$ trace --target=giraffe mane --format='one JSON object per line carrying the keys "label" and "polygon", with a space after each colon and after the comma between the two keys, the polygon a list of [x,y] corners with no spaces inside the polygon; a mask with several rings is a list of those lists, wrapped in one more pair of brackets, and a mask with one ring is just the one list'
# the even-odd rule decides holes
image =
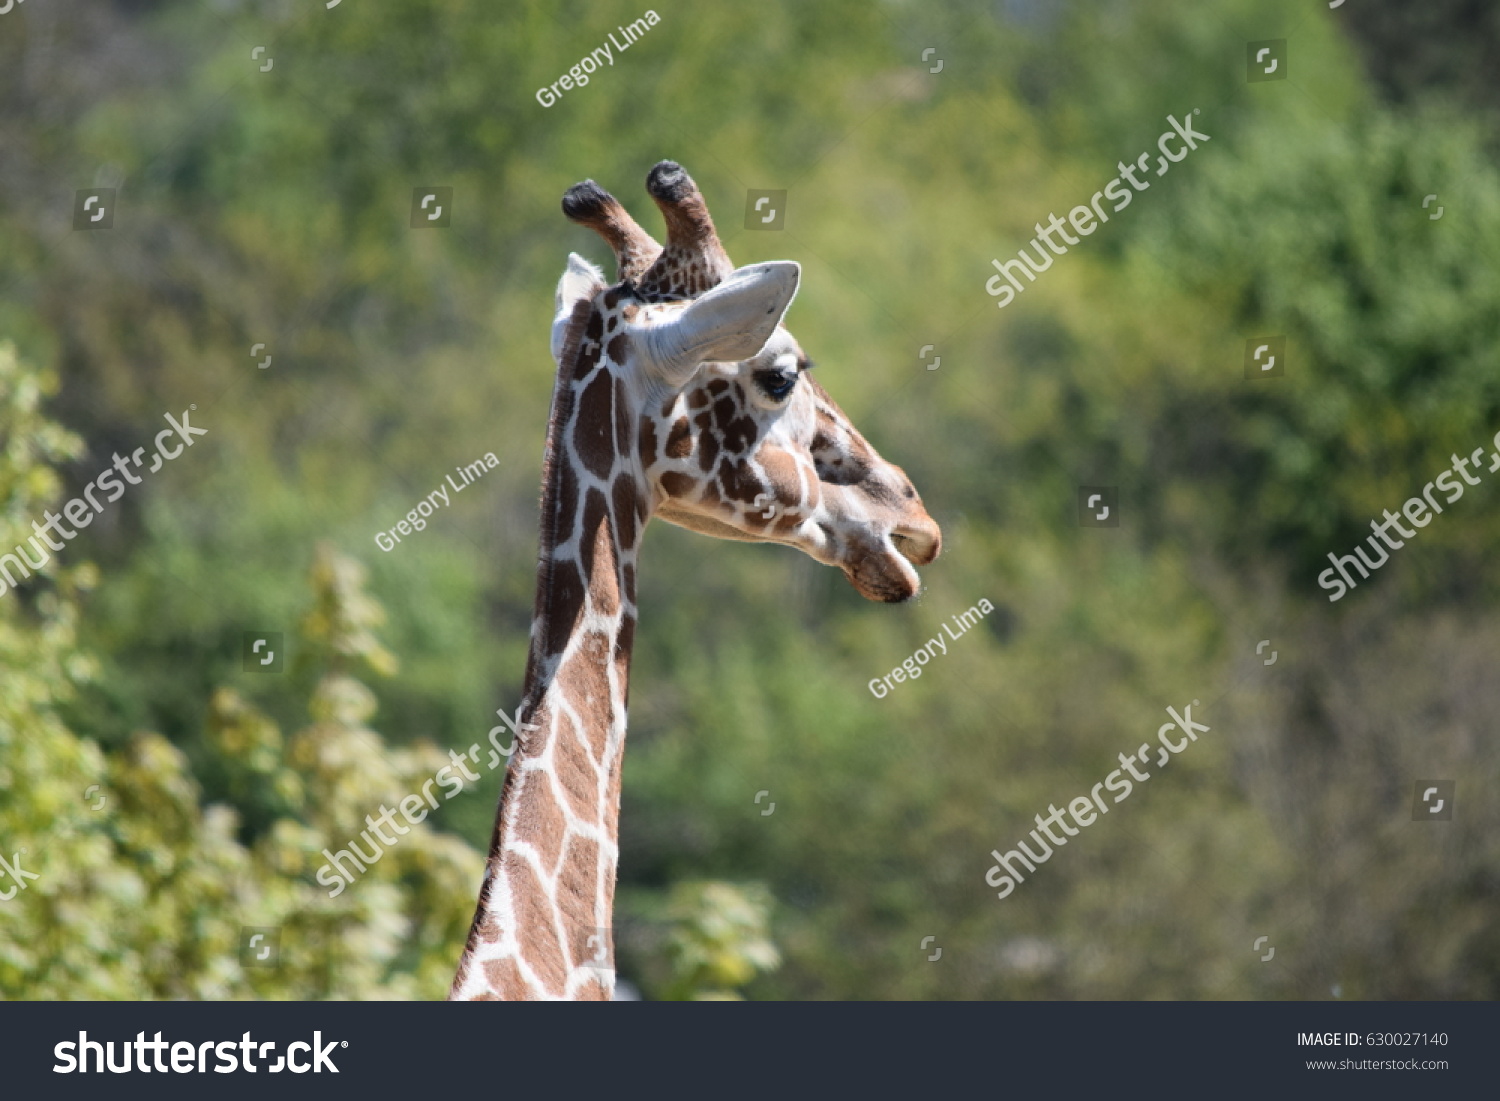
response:
{"label": "giraffe mane", "polygon": [[[555,547],[557,543],[559,483],[563,470],[559,457],[562,433],[571,416],[575,397],[572,386],[576,378],[588,322],[593,311],[593,299],[605,287],[598,283],[575,302],[561,345],[549,418],[544,443],[539,512],[538,586],[534,605],[533,622],[544,630],[550,625],[553,610],[551,602]],[[538,703],[534,695],[535,683],[541,672],[533,657],[529,657],[523,687],[524,710],[528,711]]]}

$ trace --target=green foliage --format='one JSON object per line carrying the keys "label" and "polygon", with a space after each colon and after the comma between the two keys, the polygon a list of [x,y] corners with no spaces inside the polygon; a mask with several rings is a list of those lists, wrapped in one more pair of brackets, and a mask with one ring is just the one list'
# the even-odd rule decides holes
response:
{"label": "green foliage", "polygon": [[772,901],[764,884],[736,885],[718,881],[682,882],[673,886],[666,915],[672,924],[665,943],[665,954],[673,977],[662,997],[671,1000],[741,1000],[735,990],[746,985],[759,973],[773,970],[780,965],[780,955],[766,935]]}
{"label": "green foliage", "polygon": [[[314,720],[284,743],[279,727],[232,689],[220,689],[209,702],[207,740],[234,804],[206,803],[183,753],[157,734],[136,731],[113,753],[66,728],[56,708],[88,681],[91,664],[75,643],[78,589],[93,568],[52,572],[49,587],[23,606],[23,594],[8,594],[0,609],[0,649],[8,672],[0,701],[0,841],[35,878],[0,905],[0,995],[32,998],[401,998],[441,996],[451,978],[453,941],[467,928],[482,857],[462,842],[423,823],[414,826],[356,885],[333,899],[311,880],[326,847],[339,848],[365,828],[365,816],[409,793],[447,759],[428,746],[390,752],[369,726],[375,699],[353,672],[390,673],[395,663],[372,634],[382,610],[364,591],[361,567],[325,547],[312,570],[313,607],[305,620],[302,652],[317,679],[309,709]],[[8,443],[0,463],[0,486],[6,491],[0,541],[9,546],[22,536],[24,519],[54,502],[58,483],[49,465],[76,450],[75,440],[37,412],[43,377],[18,363],[12,346],[0,346],[0,415]],[[279,929],[280,962],[272,968],[242,961],[242,928]]]}

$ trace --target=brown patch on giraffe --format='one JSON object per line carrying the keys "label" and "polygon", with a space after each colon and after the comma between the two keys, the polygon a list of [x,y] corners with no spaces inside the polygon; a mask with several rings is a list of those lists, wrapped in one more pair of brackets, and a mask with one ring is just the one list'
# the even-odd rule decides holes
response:
{"label": "brown patch on giraffe", "polygon": [[770,490],[780,507],[768,522],[768,532],[784,535],[790,534],[800,527],[803,520],[815,510],[822,497],[816,479],[810,479],[809,497],[804,500],[798,474],[799,466],[791,456],[782,451],[764,448],[759,457]]}
{"label": "brown patch on giraffe", "polygon": [[797,463],[788,453],[766,446],[758,456],[769,490],[774,494],[777,501],[784,506],[801,503],[801,491]]}
{"label": "brown patch on giraffe", "polygon": [[676,459],[681,459],[686,457],[692,452],[693,445],[691,434],[691,427],[686,417],[681,417],[671,426],[664,450],[665,457]]}
{"label": "brown patch on giraffe", "polygon": [[693,419],[694,424],[701,436],[706,436],[712,433],[712,415],[711,410],[706,409],[696,415]]}
{"label": "brown patch on giraffe", "polygon": [[561,996],[566,978],[567,962],[555,928],[552,909],[547,903],[548,894],[528,863],[508,851],[503,857],[505,874],[509,882],[518,928],[524,931],[524,958],[550,995]]}
{"label": "brown patch on giraffe", "polygon": [[758,427],[755,421],[747,416],[739,416],[732,420],[724,430],[723,445],[726,451],[741,454],[748,452],[758,436]]}
{"label": "brown patch on giraffe", "polygon": [[613,311],[620,302],[621,289],[617,286],[608,290],[603,297],[602,304],[605,310],[609,311]]}
{"label": "brown patch on giraffe", "polygon": [[670,498],[685,499],[691,496],[698,484],[696,480],[685,474],[673,471],[669,471],[662,474],[659,479],[662,488]]}
{"label": "brown patch on giraffe", "polygon": [[718,397],[728,392],[730,386],[729,382],[723,379],[715,379],[709,383],[706,389],[708,394],[714,397]]}
{"label": "brown patch on giraffe", "polygon": [[751,503],[761,488],[761,484],[745,459],[731,460],[731,456],[726,454],[720,462],[718,474],[724,496],[729,500],[744,503]]}
{"label": "brown patch on giraffe", "polygon": [[[556,902],[559,910],[565,915],[587,915],[578,925],[587,930],[594,926],[593,915],[601,853],[597,841],[575,834],[570,837],[567,855],[557,881]],[[570,947],[573,967],[582,966],[592,955],[592,950],[586,945],[585,937],[570,937]]]}
{"label": "brown patch on giraffe", "polygon": [[617,573],[617,564],[608,526],[600,523],[596,537],[592,557],[597,566],[589,573],[588,590],[593,611],[604,616],[613,616],[618,613],[620,605],[619,583]]}
{"label": "brown patch on giraffe", "polygon": [[576,564],[571,559],[551,562],[551,574],[546,612],[546,625],[545,652],[549,655],[559,655],[565,648],[583,608],[585,589]]}
{"label": "brown patch on giraffe", "polygon": [[643,416],[640,421],[639,440],[640,453],[643,466],[649,467],[658,457],[657,446],[657,436],[652,418]]}
{"label": "brown patch on giraffe", "polygon": [[[608,723],[594,722],[592,730],[577,730],[577,736],[558,739],[553,748],[553,776],[570,809],[578,821],[590,826],[598,827],[604,824],[600,816],[598,780],[593,760],[598,759],[607,732],[604,728]],[[600,743],[592,758],[582,739]]]}
{"label": "brown patch on giraffe", "polygon": [[535,847],[544,867],[550,869],[555,867],[567,829],[566,817],[549,790],[545,781],[538,773],[523,773],[524,779],[518,788],[527,790],[525,797],[517,796],[520,809],[515,825],[517,836]]}
{"label": "brown patch on giraffe", "polygon": [[699,439],[699,465],[701,470],[706,473],[711,470],[720,450],[720,441],[716,434],[709,432],[704,432]]}
{"label": "brown patch on giraffe", "polygon": [[588,975],[582,983],[575,988],[575,1000],[582,1001],[608,1001],[612,999],[604,979],[593,975]]}
{"label": "brown patch on giraffe", "polygon": [[725,396],[717,400],[712,407],[713,421],[716,428],[722,433],[727,431],[729,425],[738,412],[738,407],[733,398]]}
{"label": "brown patch on giraffe", "polygon": [[622,332],[614,335],[608,342],[606,349],[606,354],[609,360],[616,364],[624,364],[628,353],[629,340],[627,336]]}
{"label": "brown patch on giraffe", "polygon": [[611,499],[616,530],[620,548],[632,547],[636,544],[637,530],[637,522],[635,492],[635,481],[629,474],[621,473],[616,477],[611,490]]}
{"label": "brown patch on giraffe", "polygon": [[589,584],[591,593],[595,575],[595,563],[601,554],[606,565],[613,563],[613,545],[609,524],[608,503],[603,493],[599,489],[590,487],[585,496],[579,533],[579,559],[583,573]]}
{"label": "brown patch on giraffe", "polygon": [[475,927],[475,933],[480,940],[487,943],[493,943],[499,940],[502,934],[497,918],[492,910],[485,914],[484,919]]}
{"label": "brown patch on giraffe", "polygon": [[621,377],[615,376],[613,399],[615,439],[615,453],[619,456],[629,455],[631,431],[631,417],[627,392],[624,381]]}
{"label": "brown patch on giraffe", "polygon": [[[710,400],[709,396],[705,389],[701,388],[696,388],[688,396],[687,401],[689,408],[694,410],[701,409],[708,405]],[[663,412],[664,416],[669,415],[670,411],[670,404]]]}
{"label": "brown patch on giraffe", "polygon": [[584,723],[581,728],[569,718],[565,737],[559,738],[553,757],[559,780],[563,782],[564,760],[581,773],[581,784],[563,783],[563,789],[584,821],[593,821],[598,811],[593,761],[603,761],[609,721],[614,712],[614,701],[610,699],[608,667],[610,643],[603,635],[591,634],[586,644],[596,652],[587,654],[581,652],[557,671],[557,685]]}
{"label": "brown patch on giraffe", "polygon": [[574,379],[582,379],[593,368],[597,361],[603,332],[603,317],[597,309],[591,312],[585,331],[584,355],[573,375]]}
{"label": "brown patch on giraffe", "polygon": [[614,462],[613,431],[613,375],[606,370],[600,370],[582,391],[574,426],[574,445],[585,468],[597,478],[603,479],[608,476]]}
{"label": "brown patch on giraffe", "polygon": [[[488,960],[484,965],[484,973],[489,986],[507,999],[526,999],[528,989],[515,960],[510,958]],[[473,1000],[495,1000],[487,994]]]}

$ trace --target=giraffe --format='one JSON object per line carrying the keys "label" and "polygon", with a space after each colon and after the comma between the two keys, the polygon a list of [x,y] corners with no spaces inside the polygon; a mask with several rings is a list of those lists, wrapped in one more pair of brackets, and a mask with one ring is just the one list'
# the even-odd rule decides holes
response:
{"label": "giraffe", "polygon": [[629,667],[636,621],[636,568],[642,532],[652,516],[713,537],[790,545],[844,572],[858,592],[874,601],[899,602],[920,590],[915,568],[936,559],[942,536],[904,472],[881,458],[807,372],[812,364],[782,322],[801,278],[798,264],[784,260],[733,268],[696,184],[678,164],[664,160],[650,171],[646,187],[667,223],[667,245],[659,246],[612,196],[588,179],[567,190],[563,214],[603,236],[618,261],[616,284],[574,252],[558,284],[550,350],[558,366],[544,452],[537,590],[516,743],[505,779],[477,910],[449,997],[453,999],[610,999],[613,989],[611,920]]}

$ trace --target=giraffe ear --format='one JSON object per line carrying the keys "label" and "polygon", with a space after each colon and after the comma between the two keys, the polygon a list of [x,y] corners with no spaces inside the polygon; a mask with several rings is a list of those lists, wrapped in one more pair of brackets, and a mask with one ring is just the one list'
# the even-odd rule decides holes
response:
{"label": "giraffe ear", "polygon": [[551,334],[551,349],[554,360],[560,364],[568,327],[578,301],[590,300],[606,287],[602,271],[575,253],[570,253],[567,266],[556,288],[556,312]]}
{"label": "giraffe ear", "polygon": [[675,387],[685,386],[704,362],[738,362],[753,357],[764,347],[794,298],[800,276],[800,265],[791,261],[774,261],[745,266],[733,272],[716,287],[695,300],[672,319],[643,332],[646,366]]}

